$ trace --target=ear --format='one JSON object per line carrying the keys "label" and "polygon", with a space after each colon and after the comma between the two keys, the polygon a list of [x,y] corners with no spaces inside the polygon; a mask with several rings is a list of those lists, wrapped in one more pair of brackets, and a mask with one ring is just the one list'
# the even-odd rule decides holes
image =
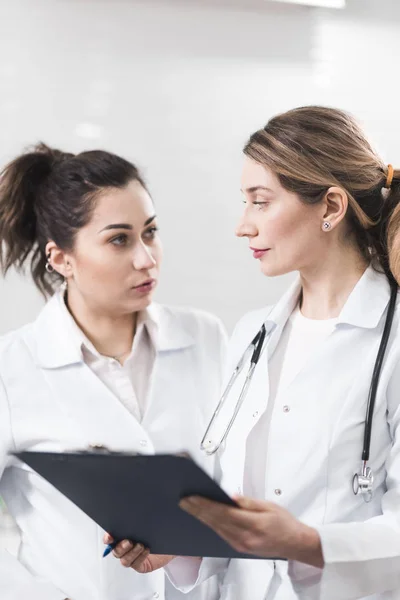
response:
{"label": "ear", "polygon": [[54,241],[51,241],[47,243],[45,250],[46,256],[48,261],[54,269],[56,271],[66,279],[71,275],[71,266],[68,254],[62,250],[56,245]]}
{"label": "ear", "polygon": [[330,187],[327,191],[325,197],[325,212],[323,216],[323,221],[329,223],[331,227],[329,229],[335,228],[345,217],[348,206],[348,198],[346,192],[342,188],[336,187]]}

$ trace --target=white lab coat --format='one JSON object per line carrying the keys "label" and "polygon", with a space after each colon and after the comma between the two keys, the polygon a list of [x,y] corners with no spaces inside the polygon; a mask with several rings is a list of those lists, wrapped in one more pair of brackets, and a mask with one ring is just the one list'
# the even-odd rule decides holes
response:
{"label": "white lab coat", "polygon": [[[372,501],[368,504],[351,490],[353,474],[360,469],[366,407],[371,377],[383,329],[390,292],[386,277],[368,268],[350,296],[339,317],[336,329],[315,353],[286,390],[274,402],[268,445],[260,439],[260,452],[267,452],[265,499],[282,505],[302,521],[316,528],[320,533],[325,563],[323,570],[295,562],[245,560],[203,559],[198,580],[202,581],[211,573],[225,570],[220,600],[346,600],[362,598],[400,600],[400,308],[398,303],[381,376],[374,414],[370,461],[375,477],[375,489]],[[228,363],[230,374],[244,350],[264,321],[269,335],[267,346],[259,361],[248,395],[228,438],[225,450],[219,456],[222,472],[222,485],[230,493],[243,491],[246,444],[249,434],[266,409],[268,401],[268,362],[276,347],[285,324],[297,301],[300,289],[298,281],[291,288],[275,307],[251,313],[239,322],[231,341]],[[183,589],[190,590],[195,580],[188,567],[191,559],[177,558],[167,570],[172,581]],[[237,399],[242,379],[229,395],[232,406]]]}
{"label": "white lab coat", "polygon": [[[164,570],[143,576],[130,569],[125,569],[113,555],[103,560],[102,530],[72,503],[23,463],[10,456],[12,452],[26,449],[40,451],[61,451],[86,447],[90,444],[98,443],[119,451],[139,451],[143,453],[188,451],[207,471],[212,472],[214,464],[200,453],[199,446],[204,429],[220,392],[222,365],[225,348],[225,334],[218,320],[204,312],[155,306],[159,328],[158,346],[146,411],[140,424],[82,360],[81,354],[68,337],[68,328],[60,314],[59,300],[55,297],[50,300],[34,323],[4,337],[0,342],[0,490],[21,531],[22,539],[18,560],[6,553],[0,554],[0,599],[7,600],[116,600],[174,599],[182,595],[167,581],[166,592]],[[211,587],[204,587],[196,600],[215,598],[215,579]]]}

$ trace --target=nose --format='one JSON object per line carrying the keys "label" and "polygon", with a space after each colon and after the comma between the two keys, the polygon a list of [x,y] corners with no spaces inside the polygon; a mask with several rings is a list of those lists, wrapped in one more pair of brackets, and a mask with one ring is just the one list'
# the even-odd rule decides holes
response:
{"label": "nose", "polygon": [[239,221],[235,230],[235,235],[238,237],[249,237],[249,238],[257,236],[257,227],[249,220],[245,211]]}
{"label": "nose", "polygon": [[148,270],[154,267],[157,263],[150,250],[141,240],[135,246],[133,253],[132,260],[134,268],[139,271],[144,270]]}

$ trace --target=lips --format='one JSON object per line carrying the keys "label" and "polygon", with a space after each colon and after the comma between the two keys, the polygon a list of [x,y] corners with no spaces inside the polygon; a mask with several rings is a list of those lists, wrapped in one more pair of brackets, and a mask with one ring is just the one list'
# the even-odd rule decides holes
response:
{"label": "lips", "polygon": [[141,291],[150,289],[155,285],[156,281],[155,279],[150,279],[146,280],[140,284],[134,287],[133,289]]}
{"label": "lips", "polygon": [[270,250],[269,248],[263,249],[259,249],[251,247],[250,246],[250,250],[253,251],[253,256],[255,259],[259,259]]}

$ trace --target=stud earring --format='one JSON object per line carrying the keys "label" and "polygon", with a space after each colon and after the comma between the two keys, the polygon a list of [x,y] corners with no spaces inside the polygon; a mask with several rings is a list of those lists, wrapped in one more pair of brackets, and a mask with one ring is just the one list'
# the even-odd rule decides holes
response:
{"label": "stud earring", "polygon": [[326,222],[324,222],[322,227],[324,231],[329,231],[331,228],[332,227],[330,222],[324,221]]}

